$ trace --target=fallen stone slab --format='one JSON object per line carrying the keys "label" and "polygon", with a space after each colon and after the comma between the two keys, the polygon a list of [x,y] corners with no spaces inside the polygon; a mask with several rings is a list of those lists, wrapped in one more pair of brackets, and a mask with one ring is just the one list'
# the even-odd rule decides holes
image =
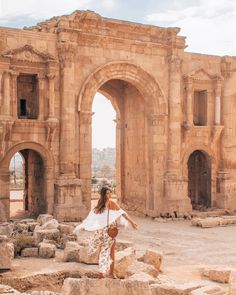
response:
{"label": "fallen stone slab", "polygon": [[220,217],[216,217],[198,218],[193,218],[191,224],[194,226],[198,226],[204,228],[210,228],[220,226],[235,225],[236,223],[236,216],[222,216]]}
{"label": "fallen stone slab", "polygon": [[217,286],[206,286],[199,288],[195,290],[191,291],[189,295],[210,295],[208,294],[215,295],[226,295],[226,293],[221,287]]}
{"label": "fallen stone slab", "polygon": [[38,257],[39,255],[39,249],[35,247],[36,248],[26,248],[22,249],[21,254],[22,257]]}
{"label": "fallen stone slab", "polygon": [[154,284],[150,285],[151,293],[153,295],[189,295],[191,291],[195,290],[202,287],[204,285],[202,285],[198,282],[189,282],[191,283],[181,284],[174,283],[172,284],[164,284],[158,285],[160,284]]}
{"label": "fallen stone slab", "polygon": [[153,277],[154,278],[156,278],[159,273],[159,271],[152,265],[139,261],[135,261],[129,266],[128,267],[126,273],[126,277],[134,275],[136,273],[141,273],[139,272],[145,273]]}
{"label": "fallen stone slab", "polygon": [[[142,272],[139,273],[136,273],[129,277],[127,279],[135,281],[148,282],[149,284],[153,284],[157,283],[157,279],[153,278],[154,277],[146,273]],[[159,281],[158,282],[159,284]]]}
{"label": "fallen stone slab", "polygon": [[131,247],[121,251],[117,252],[115,256],[115,273],[117,277],[121,278],[125,278],[127,275],[127,271],[129,266],[133,264],[135,261],[135,249]]}
{"label": "fallen stone slab", "polygon": [[210,280],[221,283],[229,283],[230,276],[233,269],[231,268],[215,267],[217,268],[204,268],[202,271],[202,275],[206,277]]}
{"label": "fallen stone slab", "polygon": [[145,254],[138,258],[138,261],[141,261],[147,264],[153,265],[158,271],[160,271],[161,265],[163,258],[163,254],[159,252],[152,250],[148,250],[150,249],[146,250]]}
{"label": "fallen stone slab", "polygon": [[105,295],[151,295],[149,284],[146,282],[135,281],[129,280],[100,279],[90,279],[86,278],[82,279],[77,279],[69,278],[64,281],[62,289],[63,295],[77,295],[81,294],[92,295],[98,294]]}

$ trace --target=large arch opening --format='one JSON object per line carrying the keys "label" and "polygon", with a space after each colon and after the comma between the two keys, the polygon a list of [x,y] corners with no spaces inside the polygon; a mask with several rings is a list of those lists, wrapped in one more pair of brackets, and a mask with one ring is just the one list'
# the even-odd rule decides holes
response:
{"label": "large arch opening", "polygon": [[188,195],[191,201],[193,209],[198,210],[211,207],[211,161],[209,156],[205,153],[199,150],[195,150],[189,157],[187,165],[188,165]]}
{"label": "large arch opening", "polygon": [[[84,84],[79,94],[78,100],[79,122],[79,147],[78,152],[79,166],[79,172],[78,174],[82,181],[82,188],[83,202],[88,209],[91,207],[91,168],[91,150],[92,145],[91,138],[92,130],[91,126],[92,118],[92,105],[95,94],[99,92],[103,94],[110,99],[116,111],[116,180],[117,178],[116,189],[118,202],[122,203],[126,209],[152,215],[160,209],[163,192],[163,184],[165,164],[163,160],[166,156],[166,151],[163,147],[161,142],[157,141],[157,135],[159,131],[162,135],[167,129],[167,117],[168,109],[162,92],[158,84],[154,78],[141,68],[133,64],[125,62],[112,62],[102,66],[89,75]],[[164,173],[158,173],[158,178],[155,171],[161,171]],[[157,165],[157,169],[153,168]]]}

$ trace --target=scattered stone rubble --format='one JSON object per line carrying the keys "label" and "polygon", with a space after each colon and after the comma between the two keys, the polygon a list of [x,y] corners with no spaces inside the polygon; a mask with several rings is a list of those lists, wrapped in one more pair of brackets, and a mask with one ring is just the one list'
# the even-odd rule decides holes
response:
{"label": "scattered stone rubble", "polygon": [[198,218],[193,218],[191,222],[193,226],[196,226],[204,228],[210,228],[220,226],[235,225],[236,223],[236,216],[222,216],[220,217],[216,217]]}
{"label": "scattered stone rubble", "polygon": [[[226,294],[224,290],[217,285],[211,285],[204,281],[185,284],[178,284],[165,278],[161,273],[161,267],[163,259],[162,253],[148,248],[143,254],[137,254],[133,243],[126,241],[117,240],[116,254],[115,273],[118,278],[117,280],[105,279],[101,280],[88,278],[86,275],[79,274],[74,278],[70,278],[70,274],[62,274],[61,285],[64,279],[64,284],[62,290],[62,295],[93,294],[99,294],[95,292],[99,287],[99,292],[104,295],[109,294],[130,295],[134,294],[155,295],[208,295],[206,294],[221,295]],[[88,242],[73,235],[74,225],[61,224],[50,215],[46,214],[41,214],[37,220],[31,219],[26,219],[10,223],[4,223],[0,225],[0,269],[11,269],[11,262],[14,257],[14,248],[16,249],[15,254],[24,257],[39,257],[47,259],[55,257],[57,249],[63,249],[62,262],[74,262],[88,264],[98,264],[98,252],[91,256],[88,255]],[[202,275],[213,281],[230,285],[229,294],[234,294],[236,282],[236,276],[234,270],[229,268],[225,269],[206,268],[202,270]],[[8,286],[4,285],[0,285],[0,294],[25,294],[15,290]],[[219,217],[215,219],[221,225],[232,222],[236,217]],[[39,295],[54,295],[58,294],[50,291],[34,291],[26,294]],[[192,224],[200,226],[198,222],[202,219],[196,218],[192,220]],[[204,227],[208,223],[202,223]]]}

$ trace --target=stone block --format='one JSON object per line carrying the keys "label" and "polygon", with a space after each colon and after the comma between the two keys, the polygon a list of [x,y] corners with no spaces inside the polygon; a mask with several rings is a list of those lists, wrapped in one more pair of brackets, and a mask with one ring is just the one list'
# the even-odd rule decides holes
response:
{"label": "stone block", "polygon": [[156,284],[150,285],[152,295],[189,295],[192,291],[202,287],[202,284],[193,282],[189,282],[191,283],[181,284],[174,283],[172,284],[160,284],[162,285]]}
{"label": "stone block", "polygon": [[154,266],[159,272],[160,270],[161,265],[163,258],[163,257],[162,253],[152,250],[146,250],[145,254],[137,259],[139,260],[137,261],[141,261]]}
{"label": "stone block", "polygon": [[68,235],[72,234],[74,230],[74,226],[63,224],[59,224],[59,228],[58,228],[60,232],[61,235]]}
{"label": "stone block", "polygon": [[99,256],[99,252],[100,252],[99,250],[94,253],[95,254],[89,255],[88,250],[88,246],[80,246],[80,251],[79,258],[80,262],[87,264],[98,264]]}
{"label": "stone block", "polygon": [[51,258],[55,257],[56,247],[55,245],[47,243],[43,243],[43,242],[39,244],[39,257],[46,258]]}
{"label": "stone block", "polygon": [[211,280],[214,281],[221,283],[229,283],[230,276],[232,269],[229,268],[217,267],[215,268],[207,268],[203,269],[202,274],[206,277]]}
{"label": "stone block", "polygon": [[127,248],[132,247],[134,248],[134,243],[129,241],[121,240],[117,240],[116,243],[116,251],[121,251]]}
{"label": "stone block", "polygon": [[48,221],[53,219],[53,216],[48,214],[40,214],[37,219],[37,221],[39,224],[41,226]]}
{"label": "stone block", "polygon": [[21,256],[24,257],[38,257],[39,253],[39,249],[37,248],[24,248],[21,252]]}
{"label": "stone block", "polygon": [[56,219],[52,219],[47,221],[41,226],[41,229],[45,230],[58,229],[59,225],[58,221]]}
{"label": "stone block", "polygon": [[157,283],[155,278],[152,276],[148,274],[143,272],[138,272],[140,273],[136,273],[129,277],[127,278],[130,280],[138,281],[147,282],[150,284],[152,284]]}
{"label": "stone block", "polygon": [[53,240],[59,243],[60,237],[60,233],[58,229],[46,229],[44,230],[36,228],[34,232],[34,237],[37,244],[41,242],[44,239]]}
{"label": "stone block", "polygon": [[97,294],[98,295],[127,295],[151,295],[149,284],[146,282],[128,280],[124,280],[102,279],[103,280],[95,279],[89,279],[87,278],[83,279],[79,279],[67,278],[64,282],[62,290],[62,295],[76,295],[80,294],[93,295]]}
{"label": "stone block", "polygon": [[64,250],[63,261],[68,262],[80,262],[80,252],[81,246],[76,242],[67,242]]}
{"label": "stone block", "polygon": [[11,264],[12,260],[14,257],[14,248],[13,244],[4,240],[3,239],[0,243],[0,270],[11,269]]}
{"label": "stone block", "polygon": [[145,273],[153,277],[158,277],[156,276],[160,273],[159,272],[153,265],[147,264],[143,262],[137,261],[136,261],[133,263],[128,267],[126,272],[126,276],[131,276],[135,274],[136,273]]}
{"label": "stone block", "polygon": [[127,268],[135,262],[135,252],[134,248],[130,247],[131,248],[126,248],[126,249],[122,251],[116,252],[115,259],[115,274],[120,278],[125,278],[127,275]]}

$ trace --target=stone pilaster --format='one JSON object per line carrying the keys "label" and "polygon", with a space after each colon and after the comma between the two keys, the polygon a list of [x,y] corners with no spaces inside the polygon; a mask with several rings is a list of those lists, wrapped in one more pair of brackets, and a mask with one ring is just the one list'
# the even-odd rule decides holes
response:
{"label": "stone pilaster", "polygon": [[222,88],[221,83],[222,85],[221,80],[217,79],[215,82],[215,108],[214,121],[215,125],[220,125],[221,123],[221,92]]}
{"label": "stone pilaster", "polygon": [[37,75],[38,83],[38,87],[39,91],[38,96],[38,119],[40,120],[44,120],[45,118],[45,112],[46,108],[45,103],[46,99],[45,95],[46,91],[46,77],[43,75],[39,75],[38,77]]}
{"label": "stone pilaster", "polygon": [[47,76],[49,83],[49,118],[54,118],[55,116],[55,75],[53,74],[48,74]]}
{"label": "stone pilaster", "polygon": [[[60,123],[60,174],[55,183],[55,199],[54,214],[59,221],[80,220],[85,217],[88,212],[89,208],[87,208],[83,201],[82,190],[82,183],[80,179],[76,178],[75,169],[76,131],[76,122],[75,118],[76,114],[75,107],[75,97],[74,88],[75,68],[74,59],[77,49],[77,45],[69,42],[59,42],[58,46],[60,65],[61,106]],[[49,78],[50,107],[48,120],[50,121],[53,115],[55,117],[54,102],[54,77],[50,75]]]}
{"label": "stone pilaster", "polygon": [[19,73],[15,71],[12,71],[11,74],[11,81],[12,97],[12,115],[14,119],[17,119],[18,115],[17,110],[17,78],[19,75]]}
{"label": "stone pilaster", "polygon": [[193,124],[193,82],[191,78],[187,77],[185,80],[186,98],[186,121],[187,127],[191,127]]}
{"label": "stone pilaster", "polygon": [[10,82],[10,71],[5,71],[3,77],[4,81],[3,86],[4,84],[3,92],[3,96],[2,111],[2,115],[6,118],[11,118],[11,99]]}
{"label": "stone pilaster", "polygon": [[[168,149],[167,172],[165,176],[165,193],[166,199],[162,201],[164,202],[162,207],[164,211],[168,212],[179,211],[177,212],[191,211],[191,206],[187,191],[187,179],[181,175],[179,169],[180,165],[181,143],[181,124],[180,120],[181,116],[181,104],[180,100],[181,94],[181,70],[182,60],[177,56],[169,56],[169,117],[168,140]],[[188,110],[188,121],[192,120],[191,117],[191,106],[189,103]],[[189,90],[189,96],[190,94],[190,88]]]}
{"label": "stone pilaster", "polygon": [[92,117],[94,113],[92,112],[86,112],[80,111],[79,114],[80,135],[79,160],[79,164],[80,170],[79,174],[83,184],[82,187],[83,201],[88,209],[91,205],[91,169],[92,163],[91,148],[92,144],[91,139],[92,129],[91,124],[92,126]]}
{"label": "stone pilaster", "polygon": [[3,76],[3,72],[0,72],[0,115],[2,115],[2,111],[3,111],[2,105],[3,101],[2,102],[3,98],[3,78],[2,80]]}
{"label": "stone pilaster", "polygon": [[74,71],[74,58],[76,51],[75,45],[69,42],[65,43],[59,43],[58,47],[59,51],[60,67],[60,74],[61,96],[61,111],[60,138],[60,142],[65,144],[60,144],[60,174],[69,177],[75,177],[75,171],[74,167],[75,159],[75,104],[74,81],[75,76]]}

